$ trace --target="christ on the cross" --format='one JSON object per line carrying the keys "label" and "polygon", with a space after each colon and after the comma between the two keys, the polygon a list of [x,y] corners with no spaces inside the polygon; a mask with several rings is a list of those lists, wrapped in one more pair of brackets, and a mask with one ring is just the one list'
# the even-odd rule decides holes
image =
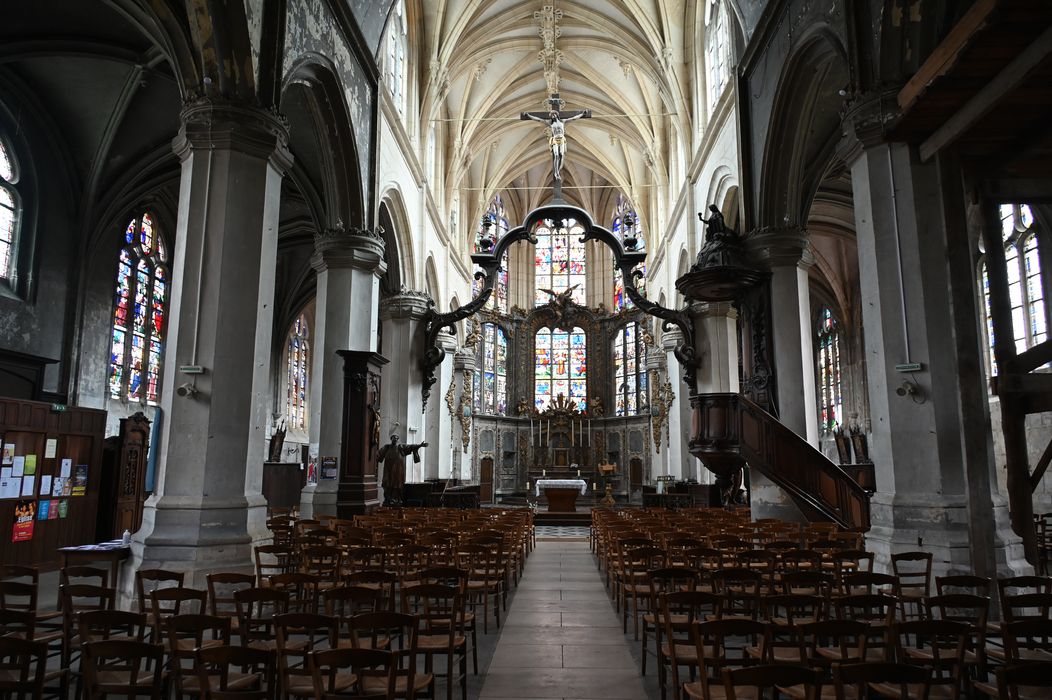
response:
{"label": "christ on the cross", "polygon": [[590,111],[584,110],[568,112],[555,109],[562,101],[556,96],[549,100],[553,107],[548,113],[524,112],[519,115],[521,120],[531,120],[547,124],[549,128],[549,145],[551,150],[553,173],[555,180],[561,183],[561,172],[565,158],[566,148],[565,123],[579,119],[592,117]]}

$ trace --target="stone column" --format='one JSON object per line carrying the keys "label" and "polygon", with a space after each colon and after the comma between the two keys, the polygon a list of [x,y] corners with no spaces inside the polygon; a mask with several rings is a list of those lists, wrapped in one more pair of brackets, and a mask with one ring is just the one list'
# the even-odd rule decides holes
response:
{"label": "stone column", "polygon": [[[866,543],[885,567],[892,552],[920,548],[935,553],[935,574],[976,570],[989,576],[1021,570],[1018,541],[1008,528],[1003,500],[995,491],[990,450],[965,449],[965,442],[978,432],[990,442],[989,415],[962,405],[962,397],[975,395],[964,376],[982,371],[974,355],[980,352],[977,312],[953,317],[961,301],[961,274],[948,250],[948,240],[960,240],[947,232],[948,216],[966,206],[957,171],[941,184],[936,162],[921,164],[905,144],[858,144],[848,155],[854,195],[872,434],[870,453],[875,464],[877,491],[872,500],[872,527]],[[983,552],[995,551],[996,571],[983,571]],[[958,353],[962,333],[972,336],[966,353]],[[985,485],[986,496],[969,499],[969,490]],[[898,366],[918,362],[921,371],[903,372]],[[972,522],[988,522],[978,533],[968,525]],[[962,273],[974,282],[974,267]],[[986,460],[976,469],[968,465],[977,460]],[[963,294],[978,294],[971,285]],[[913,386],[915,394],[899,391]],[[945,198],[956,189],[954,199]]]}
{"label": "stone column", "polygon": [[[339,228],[315,236],[315,251],[311,262],[317,273],[316,315],[312,377],[310,437],[312,454],[318,457],[338,457],[342,454],[343,408],[343,363],[337,354],[339,350],[376,351],[377,310],[379,299],[379,280],[386,270],[383,239],[369,231]],[[338,480],[322,480],[305,486],[301,498],[301,514],[308,518],[320,515],[336,515]]]}
{"label": "stone column", "polygon": [[[757,259],[764,262],[771,269],[770,292],[771,341],[774,353],[776,397],[780,421],[817,448],[819,440],[815,369],[811,327],[810,296],[807,270],[814,261],[807,247],[806,233],[801,227],[764,229],[745,240]],[[804,520],[803,515],[787,494],[756,470],[749,470],[749,489],[753,514],[755,518],[776,517],[788,520]]]}
{"label": "stone column", "polygon": [[[421,326],[433,301],[425,292],[405,291],[384,299],[379,319],[383,324],[383,354],[393,361],[383,368],[382,407],[382,442],[387,443],[391,435],[398,435],[401,444],[415,444],[425,441],[423,427],[422,379],[423,337]],[[406,482],[420,482],[423,474],[423,464],[414,463],[412,456],[406,456]],[[379,481],[383,483],[382,472]]]}
{"label": "stone column", "polygon": [[455,408],[453,438],[453,453],[460,456],[452,460],[452,476],[464,482],[470,482],[474,479],[471,448],[473,417],[473,378],[476,365],[476,355],[473,349],[457,352],[454,358],[454,383],[458,388],[455,393]]}
{"label": "stone column", "polygon": [[436,389],[428,403],[426,411],[426,439],[429,444],[424,453],[424,479],[449,479],[451,468],[451,454],[452,450],[451,437],[452,421],[447,400],[452,401],[455,395],[453,365],[453,354],[456,349],[456,337],[443,332],[439,337],[439,342],[446,353],[445,361],[435,370],[438,377]]}
{"label": "stone column", "polygon": [[[285,121],[273,113],[241,103],[200,100],[185,105],[173,147],[181,162],[181,181],[173,255],[174,261],[162,407],[168,422],[161,441],[155,491],[145,505],[142,528],[134,534],[131,559],[119,584],[126,603],[134,594],[134,572],[139,569],[158,568],[187,572],[187,586],[202,587],[211,570],[251,570],[253,544],[265,538],[266,505],[261,490],[267,419],[280,192],[283,174],[291,166]],[[203,367],[203,373],[183,373],[182,366]]]}

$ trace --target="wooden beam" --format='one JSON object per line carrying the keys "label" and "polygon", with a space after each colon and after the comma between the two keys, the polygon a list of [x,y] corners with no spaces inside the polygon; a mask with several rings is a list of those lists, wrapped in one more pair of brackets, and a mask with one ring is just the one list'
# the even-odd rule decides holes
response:
{"label": "wooden beam", "polygon": [[1047,340],[1030,348],[1016,357],[1014,368],[1016,372],[1030,372],[1043,365],[1052,361],[1052,340]]}
{"label": "wooden beam", "polygon": [[998,102],[1027,78],[1031,71],[1041,65],[1052,52],[1052,27],[1049,27],[1018,55],[960,109],[927,139],[921,145],[919,150],[921,159],[926,161],[943,148],[949,146],[968,131],[982,117],[997,106]]}
{"label": "wooden beam", "polygon": [[1052,179],[1014,178],[985,178],[981,184],[981,191],[985,196],[1005,202],[1027,202],[1031,203],[1052,202]]}
{"label": "wooden beam", "polygon": [[960,55],[968,46],[974,35],[983,29],[991,15],[1002,4],[1002,0],[980,0],[975,2],[933,51],[910,80],[900,90],[897,99],[900,108],[904,114],[913,107],[927,89],[936,80],[952,70]]}
{"label": "wooden beam", "polygon": [[1052,440],[1051,438],[1030,477],[1032,491],[1035,491],[1040,482],[1052,459]]}
{"label": "wooden beam", "polygon": [[993,379],[996,386],[996,395],[1001,396],[1009,395],[1048,394],[1052,395],[1052,374],[1042,373],[1012,373],[998,375]]}

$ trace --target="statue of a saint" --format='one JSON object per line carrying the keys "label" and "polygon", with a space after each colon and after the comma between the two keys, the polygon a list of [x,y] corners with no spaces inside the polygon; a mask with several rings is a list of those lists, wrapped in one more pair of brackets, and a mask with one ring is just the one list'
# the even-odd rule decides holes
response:
{"label": "statue of a saint", "polygon": [[590,116],[590,111],[580,111],[569,113],[552,110],[545,116],[529,112],[522,113],[521,118],[547,124],[549,128],[549,144],[552,155],[553,176],[556,181],[561,181],[561,171],[565,160],[566,148],[565,123]]}
{"label": "statue of a saint", "polygon": [[385,496],[384,501],[385,505],[400,505],[402,500],[402,490],[405,483],[405,456],[413,454],[414,463],[420,463],[419,449],[429,446],[427,442],[416,444],[400,444],[398,435],[394,433],[391,437],[391,442],[381,447],[379,452],[378,459],[383,462],[384,471],[382,478],[382,485]]}
{"label": "statue of a saint", "polygon": [[270,440],[269,447],[268,461],[274,463],[278,463],[283,461],[282,455],[283,445],[287,430],[285,418],[282,418],[275,428]]}
{"label": "statue of a saint", "polygon": [[710,204],[709,209],[712,215],[707,219],[704,218],[702,213],[698,213],[699,220],[703,222],[706,226],[706,242],[717,241],[728,232],[726,227],[725,220],[723,215],[715,204]]}

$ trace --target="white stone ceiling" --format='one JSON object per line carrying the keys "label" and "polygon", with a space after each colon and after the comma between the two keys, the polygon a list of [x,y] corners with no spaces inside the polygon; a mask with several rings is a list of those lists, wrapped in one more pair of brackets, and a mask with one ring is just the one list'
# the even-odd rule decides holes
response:
{"label": "white stone ceiling", "polygon": [[617,189],[630,196],[644,217],[654,187],[665,186],[668,175],[669,134],[689,130],[690,116],[684,49],[688,9],[693,26],[696,2],[676,0],[421,0],[410,14],[410,26],[423,35],[409,38],[420,50],[422,133],[426,136],[432,122],[443,132],[447,194],[470,192],[476,207],[501,191],[514,220],[550,198],[551,168],[544,125],[519,121],[519,112],[547,110],[545,73],[539,56],[543,43],[536,14],[549,4],[562,14],[556,48],[562,52],[559,89],[567,110],[591,109],[594,118],[567,124],[568,150],[564,175],[564,197],[597,212],[608,212]]}

